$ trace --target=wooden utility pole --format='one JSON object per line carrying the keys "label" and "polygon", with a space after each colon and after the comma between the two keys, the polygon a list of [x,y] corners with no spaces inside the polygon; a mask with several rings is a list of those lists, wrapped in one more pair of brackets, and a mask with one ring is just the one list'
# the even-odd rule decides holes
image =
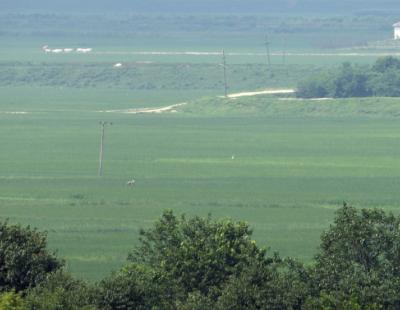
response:
{"label": "wooden utility pole", "polygon": [[223,64],[222,62],[224,77],[224,93],[226,99],[228,96],[228,89],[227,80],[226,63],[226,57],[224,49],[222,50]]}
{"label": "wooden utility pole", "polygon": [[284,36],[283,41],[283,45],[282,43],[283,48],[282,55],[282,60],[283,68],[287,76],[288,74],[289,76],[288,68],[287,70],[286,64],[287,52],[286,48],[287,49],[286,39]]}
{"label": "wooden utility pole", "polygon": [[267,65],[269,69],[270,71],[271,69],[271,61],[270,48],[270,44],[269,39],[267,34],[265,37],[265,41],[266,55]]}
{"label": "wooden utility pole", "polygon": [[283,45],[282,56],[282,63],[284,67],[286,64],[286,40],[287,39],[283,38],[283,42],[282,47]]}
{"label": "wooden utility pole", "polygon": [[272,66],[271,58],[270,47],[270,43],[268,35],[265,36],[265,41],[266,57],[267,71],[268,71],[271,78],[273,77]]}
{"label": "wooden utility pole", "polygon": [[100,151],[99,158],[99,166],[98,175],[100,178],[103,174],[103,163],[104,147],[105,129],[106,126],[108,125],[112,125],[112,122],[100,121],[101,131]]}

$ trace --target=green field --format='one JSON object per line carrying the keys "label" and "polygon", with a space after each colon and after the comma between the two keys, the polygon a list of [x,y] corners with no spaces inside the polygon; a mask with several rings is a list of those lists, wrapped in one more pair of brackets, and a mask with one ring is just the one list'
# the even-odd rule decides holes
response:
{"label": "green field", "polygon": [[[255,238],[262,244],[285,255],[297,256],[307,262],[315,252],[320,232],[328,226],[334,211],[345,200],[357,206],[378,206],[396,210],[399,203],[400,147],[400,126],[395,112],[400,110],[395,100],[369,101],[370,106],[382,105],[389,112],[377,114],[348,109],[335,115],[335,102],[287,102],[269,98],[230,101],[207,99],[208,107],[204,113],[205,104],[191,103],[176,114],[151,115],[107,114],[89,111],[103,108],[108,98],[99,103],[88,99],[76,103],[70,111],[66,103],[55,106],[50,102],[36,104],[29,115],[0,114],[0,137],[3,147],[0,156],[1,215],[11,220],[48,230],[50,243],[68,263],[68,268],[77,275],[97,280],[123,263],[128,252],[135,245],[138,228],[150,225],[166,207],[180,213],[205,215],[210,212],[216,217],[230,217],[248,221],[255,230]],[[115,123],[106,131],[105,176],[101,178],[96,177],[100,128],[97,121],[106,119]],[[354,101],[352,105],[364,111],[368,100]],[[259,106],[272,106],[273,113],[256,108],[253,101],[261,102]],[[126,187],[125,182],[133,177],[138,181],[136,187]],[[41,89],[31,90],[31,98],[40,98]],[[330,113],[321,113],[327,106],[333,109]],[[14,91],[15,98],[28,99]],[[228,106],[230,110],[219,112],[223,105]],[[246,105],[255,108],[248,112]],[[212,101],[216,106],[212,114]]]}
{"label": "green field", "polygon": [[[335,211],[344,200],[356,206],[380,207],[397,212],[400,202],[400,100],[389,98],[307,101],[267,96],[233,100],[216,98],[223,93],[221,56],[133,55],[134,51],[219,51],[224,47],[241,55],[228,57],[228,81],[231,91],[297,86],[297,81],[347,60],[369,64],[379,56],[374,53],[361,57],[341,55],[342,50],[323,46],[334,38],[335,29],[344,29],[343,24],[357,25],[348,33],[342,30],[342,46],[355,46],[360,35],[363,42],[386,39],[386,28],[369,32],[368,21],[338,21],[341,27],[321,31],[317,36],[306,35],[313,24],[295,18],[289,22],[309,25],[302,33],[290,33],[284,38],[276,31],[271,37],[272,42],[290,41],[273,47],[272,69],[267,67],[263,48],[264,30],[251,34],[251,28],[226,34],[226,25],[211,35],[206,31],[180,33],[173,27],[162,36],[158,33],[133,35],[127,44],[122,36],[112,39],[103,33],[51,35],[49,31],[34,35],[29,24],[6,30],[3,38],[8,44],[0,46],[0,218],[47,230],[50,246],[66,259],[68,270],[81,277],[96,281],[121,266],[137,241],[139,228],[150,226],[166,207],[190,215],[211,215],[248,221],[253,228],[255,238],[261,245],[308,262],[316,251],[320,233],[329,226]],[[91,44],[98,53],[86,55],[46,55],[39,49],[44,43],[68,45]],[[182,102],[189,103],[178,108],[178,113],[152,114],[103,113],[99,111],[164,106]],[[114,123],[106,129],[104,177],[97,177],[101,119]],[[126,62],[119,72],[111,67],[116,61]],[[133,188],[125,185],[132,177],[138,182]],[[322,53],[329,54],[317,57],[300,53]],[[283,60],[281,53],[286,47],[289,54]],[[229,26],[230,18],[222,17],[223,21]],[[264,25],[262,16],[255,23]],[[261,53],[257,57],[246,53]]]}

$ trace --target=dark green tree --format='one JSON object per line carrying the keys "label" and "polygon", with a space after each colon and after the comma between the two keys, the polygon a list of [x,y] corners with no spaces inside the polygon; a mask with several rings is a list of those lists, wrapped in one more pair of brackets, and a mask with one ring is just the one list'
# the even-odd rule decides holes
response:
{"label": "dark green tree", "polygon": [[377,60],[372,69],[377,72],[382,73],[383,73],[390,70],[400,70],[400,59],[392,56],[388,56],[386,57],[382,57]]}
{"label": "dark green tree", "polygon": [[324,75],[321,74],[299,82],[297,96],[301,98],[333,97],[338,98],[377,96],[388,97],[400,97],[400,59],[391,56],[378,59],[373,66],[355,66],[349,63],[345,63],[337,70],[328,72]]}
{"label": "dark green tree", "polygon": [[47,248],[47,243],[46,234],[38,231],[29,227],[24,228],[19,225],[12,225],[6,222],[0,222],[0,291],[9,291],[14,290],[18,292],[29,288],[34,287],[44,280],[48,274],[57,270],[63,266],[63,262],[56,258],[55,254],[50,252]]}
{"label": "dark green tree", "polygon": [[205,295],[198,291],[194,291],[194,292],[189,293],[186,299],[182,301],[178,300],[176,309],[179,310],[206,310],[213,309],[217,310],[217,307],[214,300],[209,296],[205,296]]}
{"label": "dark green tree", "polygon": [[95,309],[94,303],[95,297],[94,289],[84,282],[73,278],[68,274],[63,271],[58,271],[48,275],[44,281],[34,288],[29,290],[26,295],[25,300],[27,305],[27,309],[38,310],[88,310]]}
{"label": "dark green tree", "polygon": [[257,263],[246,268],[239,276],[231,278],[224,287],[215,308],[220,310],[227,309],[300,309],[307,298],[309,293],[308,282],[309,284],[309,277],[306,269],[299,263],[291,259],[281,260],[276,256],[272,263]]}
{"label": "dark green tree", "polygon": [[164,276],[160,273],[148,267],[135,264],[129,264],[118,272],[100,282],[96,294],[96,305],[98,309],[110,310],[115,309],[175,309],[175,298],[179,293],[171,284],[167,282]]}
{"label": "dark green tree", "polygon": [[254,261],[265,261],[265,251],[258,248],[251,238],[252,231],[246,223],[227,220],[213,221],[210,216],[206,218],[195,217],[188,219],[184,216],[178,218],[170,211],[165,211],[160,220],[155,223],[154,227],[140,232],[140,246],[128,256],[130,261],[145,265],[162,274],[172,286],[178,287],[185,297],[192,292],[199,292],[204,295],[215,292],[232,276],[237,276]]}
{"label": "dark green tree", "polygon": [[323,98],[328,96],[331,88],[329,80],[325,78],[325,77],[321,75],[322,76],[314,77],[311,79],[305,80],[300,82],[296,93],[297,97],[302,98]]}
{"label": "dark green tree", "polygon": [[391,69],[382,73],[376,74],[372,77],[370,83],[372,91],[375,96],[388,97],[400,97],[400,70]]}
{"label": "dark green tree", "polygon": [[338,303],[349,302],[360,305],[363,310],[374,305],[383,309],[399,309],[400,305],[400,220],[392,214],[386,214],[381,210],[358,210],[352,207],[345,206],[338,211],[334,224],[322,235],[320,248],[313,271],[313,279],[310,283],[315,297],[330,296]]}
{"label": "dark green tree", "polygon": [[331,97],[337,98],[358,97],[366,97],[372,95],[372,91],[369,86],[369,71],[367,67],[355,67],[348,63],[344,63],[339,71],[333,78],[332,88],[329,93]]}

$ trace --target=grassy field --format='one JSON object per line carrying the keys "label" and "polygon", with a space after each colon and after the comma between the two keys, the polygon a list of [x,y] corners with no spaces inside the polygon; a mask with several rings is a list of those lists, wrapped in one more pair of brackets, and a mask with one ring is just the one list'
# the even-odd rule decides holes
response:
{"label": "grassy field", "polygon": [[[68,269],[81,278],[97,280],[121,266],[136,242],[139,228],[149,227],[165,208],[190,215],[205,215],[211,212],[215,218],[226,217],[248,221],[254,229],[254,237],[261,245],[308,262],[316,251],[320,233],[330,225],[335,211],[345,200],[356,206],[380,207],[397,212],[400,202],[399,182],[400,170],[400,106],[397,99],[363,99],[308,101],[266,96],[233,100],[216,98],[223,93],[221,55],[138,55],[140,51],[218,51],[227,48],[229,92],[281,87],[296,87],[298,80],[346,61],[370,63],[377,58],[376,49],[362,50],[363,56],[347,54],[359,43],[385,40],[392,32],[384,27],[391,18],[378,19],[379,29],[370,29],[377,19],[309,19],[290,17],[285,25],[281,19],[268,21],[261,15],[249,26],[253,18],[223,17],[198,17],[187,32],[176,31],[189,20],[171,24],[176,18],[167,19],[165,32],[132,32],[131,27],[142,24],[131,18],[116,29],[97,26],[92,32],[83,32],[76,27],[52,28],[51,18],[58,20],[59,15],[9,15],[0,21],[4,26],[0,35],[5,43],[0,46],[0,217],[48,231],[50,246],[66,259]],[[146,114],[103,113],[99,111],[164,106],[187,101],[176,113]],[[40,48],[44,44],[60,47],[88,46],[95,49],[91,55],[51,55],[43,53]],[[113,125],[106,128],[104,177],[97,177],[100,120],[112,121]],[[264,25],[271,32],[272,76],[265,63]],[[133,178],[138,182],[135,187],[127,187],[125,182]],[[124,62],[124,67],[117,71],[112,67],[115,62]],[[212,18],[216,25],[203,29]],[[302,28],[301,32],[291,31],[293,26]],[[164,20],[153,16],[149,20]],[[96,20],[88,20],[92,27]],[[112,35],[101,29],[113,31]]]}
{"label": "grassy field", "polygon": [[[67,260],[69,270],[83,278],[99,279],[123,263],[129,250],[135,245],[138,228],[148,226],[168,207],[179,213],[206,215],[209,211],[216,217],[229,217],[248,221],[255,231],[255,237],[259,243],[281,253],[309,261],[315,252],[320,232],[329,226],[335,209],[345,200],[357,206],[380,206],[395,211],[399,204],[400,147],[397,142],[400,137],[400,126],[397,119],[400,107],[395,100],[380,99],[321,102],[301,101],[296,103],[268,97],[235,100],[207,99],[192,102],[177,114],[150,115],[106,114],[92,111],[103,109],[108,97],[98,104],[88,92],[82,101],[76,99],[80,92],[64,90],[74,101],[73,109],[68,106],[68,100],[63,101],[54,96],[57,106],[50,101],[37,103],[44,89],[30,89],[31,101],[14,88],[14,96],[24,102],[20,109],[28,109],[27,103],[32,102],[31,114],[0,114],[0,137],[3,147],[0,156],[0,212],[3,218],[48,230],[51,247],[59,250],[59,254]],[[96,177],[100,129],[97,122],[106,119],[115,123],[106,130],[105,174],[103,178]],[[131,178],[137,179],[137,185],[131,189],[124,184]],[[367,106],[376,107],[381,106],[380,113],[365,112]],[[10,110],[3,99],[0,111]],[[17,99],[13,107],[16,112],[20,107]],[[11,98],[11,90],[6,88],[7,98]]]}

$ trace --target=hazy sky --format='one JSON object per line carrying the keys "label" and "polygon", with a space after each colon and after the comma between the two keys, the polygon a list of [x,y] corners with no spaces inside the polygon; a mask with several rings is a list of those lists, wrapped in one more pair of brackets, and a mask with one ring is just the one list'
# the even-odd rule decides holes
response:
{"label": "hazy sky", "polygon": [[294,14],[315,13],[335,14],[352,13],[371,11],[371,13],[376,13],[400,11],[400,0],[0,0],[0,11],[15,11],[20,12],[28,10],[43,11],[64,11],[101,12],[120,11],[141,12],[194,13],[198,12],[207,13],[237,13],[241,12],[252,13],[290,13]]}

